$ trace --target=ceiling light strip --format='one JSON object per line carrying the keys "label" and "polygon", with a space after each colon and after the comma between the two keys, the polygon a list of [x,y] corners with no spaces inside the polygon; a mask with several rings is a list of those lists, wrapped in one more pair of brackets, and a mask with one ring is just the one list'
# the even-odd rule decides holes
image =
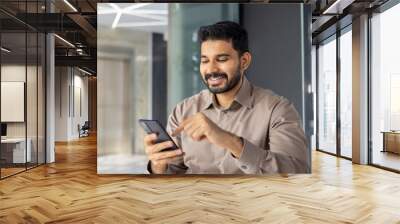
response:
{"label": "ceiling light strip", "polygon": [[78,11],[68,0],[64,0],[64,4],[65,2],[73,11],[78,12]]}
{"label": "ceiling light strip", "polygon": [[3,51],[7,53],[10,53],[12,51],[6,48],[2,47],[1,46],[1,51]]}
{"label": "ceiling light strip", "polygon": [[92,76],[93,74],[85,70],[78,67],[77,66],[78,70],[79,70],[84,73],[88,75]]}
{"label": "ceiling light strip", "polygon": [[73,48],[76,48],[75,45],[74,45],[65,39],[60,36],[56,34],[53,35],[65,43]]}
{"label": "ceiling light strip", "polygon": [[357,1],[355,0],[336,0],[332,5],[328,6],[328,7],[323,13],[324,15],[333,14],[342,14],[344,10],[345,9],[349,6],[355,2]]}
{"label": "ceiling light strip", "polygon": [[114,19],[112,26],[113,29],[117,27],[122,14],[121,12],[118,12],[115,18]]}

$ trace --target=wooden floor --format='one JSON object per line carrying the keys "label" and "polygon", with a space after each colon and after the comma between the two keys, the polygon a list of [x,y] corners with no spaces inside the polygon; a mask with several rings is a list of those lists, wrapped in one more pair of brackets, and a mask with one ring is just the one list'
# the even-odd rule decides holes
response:
{"label": "wooden floor", "polygon": [[352,165],[350,161],[341,159],[318,152],[313,153],[313,175],[293,175],[288,177],[276,176],[258,176],[226,177],[206,176],[172,177],[120,176],[97,176],[96,171],[96,139],[92,137],[67,144],[56,144],[56,163],[39,167],[0,181],[0,223],[173,223],[375,223],[400,223],[400,175],[369,166]]}
{"label": "wooden floor", "polygon": [[390,152],[383,152],[376,150],[378,151],[374,151],[373,157],[372,159],[374,164],[380,165],[386,167],[388,167],[396,170],[400,170],[400,154],[398,154]]}
{"label": "wooden floor", "polygon": [[38,164],[28,163],[27,162],[27,167],[25,167],[25,164],[18,164],[18,167],[11,167],[1,168],[0,173],[1,171],[1,178],[5,178],[9,176],[14,175],[18,173],[26,171],[28,169],[32,169],[38,166],[36,165]]}
{"label": "wooden floor", "polygon": [[21,172],[22,172],[26,170],[25,166],[24,168],[1,168],[1,176],[2,178],[5,177]]}

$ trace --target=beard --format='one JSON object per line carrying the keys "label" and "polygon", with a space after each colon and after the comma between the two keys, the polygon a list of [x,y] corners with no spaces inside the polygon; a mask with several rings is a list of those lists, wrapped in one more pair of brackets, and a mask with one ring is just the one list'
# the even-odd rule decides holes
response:
{"label": "beard", "polygon": [[[241,79],[241,76],[240,71],[238,68],[235,74],[231,80],[228,80],[228,75],[225,73],[210,73],[206,74],[203,80],[204,84],[206,85],[210,92],[214,94],[218,94],[227,92],[231,90],[238,85]],[[220,87],[213,87],[207,83],[210,78],[221,78],[227,80],[224,86]]]}

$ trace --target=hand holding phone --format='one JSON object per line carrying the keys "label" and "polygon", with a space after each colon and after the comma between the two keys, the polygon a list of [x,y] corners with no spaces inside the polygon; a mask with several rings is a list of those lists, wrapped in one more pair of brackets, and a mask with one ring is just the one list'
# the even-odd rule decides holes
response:
{"label": "hand holding phone", "polygon": [[175,143],[174,143],[172,139],[160,122],[156,120],[150,120],[140,119],[139,122],[148,135],[152,134],[156,134],[158,139],[154,140],[154,143],[160,143],[168,141],[170,141],[174,144],[171,147],[160,150],[163,151],[171,151],[179,148],[178,147]]}
{"label": "hand holding phone", "polygon": [[168,164],[183,159],[183,153],[181,149],[174,143],[172,139],[166,131],[164,127],[156,120],[150,120],[140,119],[139,122],[147,134],[144,139],[145,150],[148,157],[151,162],[151,166],[153,173],[165,173]]}

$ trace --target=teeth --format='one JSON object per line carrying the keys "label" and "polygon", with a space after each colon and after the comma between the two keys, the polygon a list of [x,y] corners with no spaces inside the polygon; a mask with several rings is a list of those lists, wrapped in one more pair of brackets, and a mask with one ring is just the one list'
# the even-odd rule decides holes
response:
{"label": "teeth", "polygon": [[209,79],[213,81],[221,79],[223,77],[219,77],[217,78],[211,78]]}

